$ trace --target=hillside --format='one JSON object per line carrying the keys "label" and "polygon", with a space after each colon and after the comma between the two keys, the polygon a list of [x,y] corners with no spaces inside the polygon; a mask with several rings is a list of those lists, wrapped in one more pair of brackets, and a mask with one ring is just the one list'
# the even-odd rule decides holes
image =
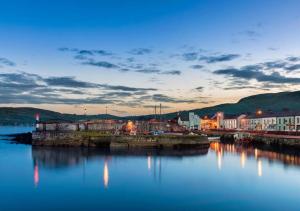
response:
{"label": "hillside", "polygon": [[[194,112],[201,116],[207,115],[211,115],[219,111],[223,111],[226,114],[253,113],[259,108],[265,111],[270,110],[275,111],[281,111],[284,109],[288,109],[292,111],[300,111],[300,90],[295,92],[285,92],[265,94],[255,95],[243,98],[236,103],[228,104],[222,104],[215,106],[192,110],[190,110]],[[36,113],[40,114],[43,121],[53,120],[54,121],[73,121],[91,119],[148,119],[153,118],[153,115],[137,116],[124,117],[124,118],[111,115],[100,114],[100,115],[87,115],[64,114],[56,112],[41,109],[33,108],[20,108],[2,107],[0,110],[0,125],[34,124],[34,117]],[[167,114],[163,114],[163,118],[170,119],[176,116],[178,113],[171,113]],[[187,113],[190,111],[182,111],[182,113]]]}
{"label": "hillside", "polygon": [[[236,103],[232,103],[222,104],[210,107],[203,108],[186,111],[181,111],[181,113],[187,113],[191,111],[201,116],[208,115],[212,115],[219,111],[223,111],[226,114],[254,113],[257,109],[261,109],[264,111],[268,111],[279,112],[283,110],[300,111],[300,90],[295,92],[284,92],[263,94],[255,95],[243,98]],[[177,113],[164,114],[164,118],[170,119],[176,117]],[[140,118],[147,119],[153,116],[141,116],[135,118],[142,119]]]}
{"label": "hillside", "polygon": [[82,115],[68,114],[64,114],[57,112],[46,110],[34,108],[29,108],[25,107],[23,108],[1,107],[0,110],[0,125],[12,125],[29,124],[33,124],[35,121],[35,116],[37,113],[40,114],[42,122],[43,121],[74,121],[92,119],[120,119],[120,117],[118,117],[111,115],[99,114],[101,115]]}

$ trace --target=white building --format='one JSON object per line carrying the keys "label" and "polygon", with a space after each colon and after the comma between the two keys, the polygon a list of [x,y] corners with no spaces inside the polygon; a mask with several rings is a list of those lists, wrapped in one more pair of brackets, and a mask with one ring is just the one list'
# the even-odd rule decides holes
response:
{"label": "white building", "polygon": [[277,119],[276,115],[272,114],[274,115],[257,115],[249,117],[249,121],[248,119],[249,125],[249,130],[254,130],[273,131],[277,129],[276,125],[277,121]]}
{"label": "white building", "polygon": [[300,115],[299,114],[295,116],[295,129],[296,131],[300,131]]}
{"label": "white building", "polygon": [[188,114],[180,114],[178,118],[178,124],[187,128],[187,129],[196,130],[200,129],[200,117],[193,112],[189,112]]}
{"label": "white building", "polygon": [[196,130],[200,130],[200,117],[193,112],[189,112],[189,129]]}
{"label": "white building", "polygon": [[186,128],[189,128],[190,122],[189,124],[189,119],[188,115],[182,115],[182,114],[178,116],[178,125],[182,126]]}
{"label": "white building", "polygon": [[226,116],[226,114],[223,120],[223,125],[224,129],[245,129],[243,128],[245,123],[244,122],[246,117],[247,116],[243,114],[241,115],[232,115]]}
{"label": "white building", "polygon": [[295,131],[295,116],[290,114],[291,115],[282,115],[278,116],[276,120],[277,122],[277,130],[280,131]]}

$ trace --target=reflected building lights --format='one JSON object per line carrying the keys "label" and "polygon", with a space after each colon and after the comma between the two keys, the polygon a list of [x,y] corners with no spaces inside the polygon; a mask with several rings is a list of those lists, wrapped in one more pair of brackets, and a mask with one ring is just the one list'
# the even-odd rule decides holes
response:
{"label": "reflected building lights", "polygon": [[106,160],[105,160],[104,164],[103,179],[104,187],[107,188],[108,187],[109,179],[109,175],[108,164]]}
{"label": "reflected building lights", "polygon": [[262,161],[260,160],[258,160],[257,165],[258,176],[261,177],[262,175]]}
{"label": "reflected building lights", "polygon": [[219,151],[218,150],[217,155],[218,169],[221,170],[222,166],[222,153],[223,152]]}
{"label": "reflected building lights", "polygon": [[39,182],[39,171],[37,163],[35,163],[34,166],[34,183],[35,187],[37,187]]}
{"label": "reflected building lights", "polygon": [[241,154],[241,167],[244,168],[245,167],[246,159],[246,154],[247,153],[243,152]]}
{"label": "reflected building lights", "polygon": [[257,159],[258,155],[258,151],[255,147],[254,155],[255,153],[255,159]]}
{"label": "reflected building lights", "polygon": [[152,160],[151,156],[148,156],[147,160],[148,168],[149,172],[151,170],[152,162],[151,158]]}

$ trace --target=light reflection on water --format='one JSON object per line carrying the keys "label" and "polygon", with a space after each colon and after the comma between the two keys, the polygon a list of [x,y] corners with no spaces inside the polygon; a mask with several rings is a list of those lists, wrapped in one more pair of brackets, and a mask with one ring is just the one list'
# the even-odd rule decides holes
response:
{"label": "light reflection on water", "polygon": [[0,210],[29,210],[54,209],[93,210],[97,209],[110,210],[139,210],[143,209],[154,210],[169,209],[192,210],[199,209],[218,210],[223,209],[238,210],[269,209],[278,210],[297,209],[300,192],[300,159],[299,152],[281,151],[274,149],[249,147],[212,143],[210,149],[192,150],[182,152],[146,150],[122,151],[114,151],[86,148],[50,148],[11,144],[5,141],[0,141]]}

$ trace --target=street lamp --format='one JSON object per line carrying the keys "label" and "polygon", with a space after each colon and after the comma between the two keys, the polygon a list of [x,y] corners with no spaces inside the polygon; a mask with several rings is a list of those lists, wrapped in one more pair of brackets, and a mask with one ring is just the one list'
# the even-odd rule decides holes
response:
{"label": "street lamp", "polygon": [[262,115],[262,110],[258,109],[260,110],[257,110],[256,114],[258,115]]}

